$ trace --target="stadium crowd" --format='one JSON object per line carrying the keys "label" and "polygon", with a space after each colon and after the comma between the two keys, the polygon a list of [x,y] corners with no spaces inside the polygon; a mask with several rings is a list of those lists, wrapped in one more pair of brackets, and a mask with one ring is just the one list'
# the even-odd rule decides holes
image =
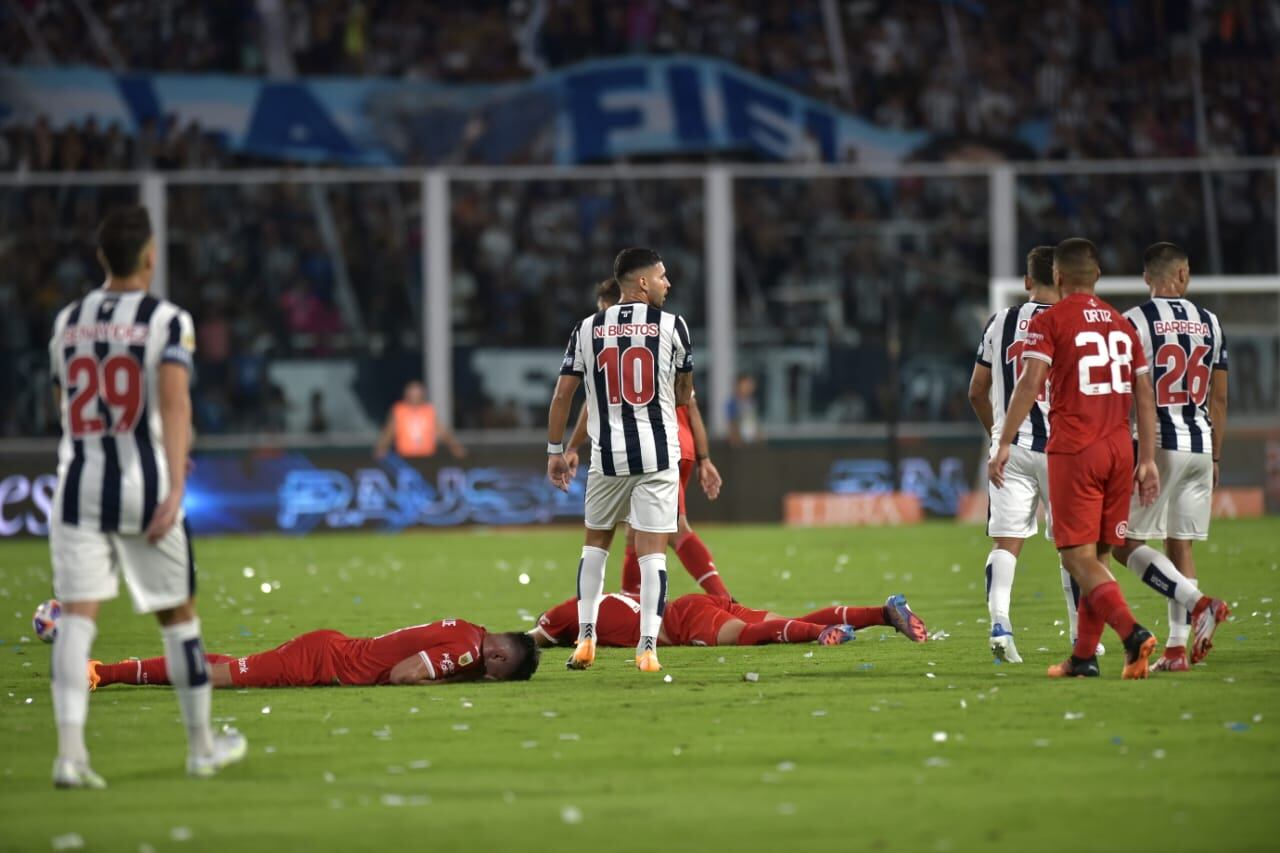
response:
{"label": "stadium crowd", "polygon": [[[1280,22],[1265,3],[1235,0],[1202,7],[1184,0],[1032,4],[895,4],[873,0],[841,4],[838,29],[816,4],[635,0],[607,5],[575,0],[476,2],[444,15],[437,4],[314,2],[141,3],[136,0],[93,0],[95,22],[83,38],[82,13],[70,0],[24,0],[0,10],[0,61],[13,65],[51,62],[193,72],[268,74],[273,51],[298,73],[401,75],[458,82],[514,80],[606,54],[682,52],[721,57],[885,126],[929,129],[944,138],[979,140],[998,153],[1052,158],[1280,154],[1280,118],[1266,95],[1280,87]],[[738,327],[744,367],[770,347],[809,350],[812,385],[787,389],[787,420],[855,421],[885,416],[887,338],[901,328],[903,415],[917,420],[965,420],[964,377],[984,317],[989,260],[986,183],[973,178],[921,181],[740,181],[736,187]],[[416,185],[172,186],[169,191],[169,273],[174,297],[194,310],[201,344],[196,421],[207,431],[283,428],[281,395],[266,377],[271,359],[332,355],[384,358],[420,348],[420,220]],[[452,192],[454,327],[456,346],[558,347],[600,274],[597,261],[625,242],[662,247],[674,276],[673,303],[699,331],[703,325],[702,194],[696,181],[629,183],[455,183]],[[134,186],[25,187],[1,190],[0,304],[7,305],[0,434],[48,433],[54,422],[23,380],[39,368],[52,310],[99,273],[85,236],[110,205],[138,197]],[[1159,210],[1181,233],[1116,235],[1101,246],[1107,273],[1137,274],[1140,248],[1157,235],[1186,245],[1195,259],[1209,258],[1199,176],[1073,177],[1021,178],[1017,192],[1019,243],[1054,242],[1064,233],[1100,234],[1102,221],[1150,222]],[[152,119],[134,134],[92,120],[59,128],[42,119],[3,126],[0,170],[11,172],[219,169],[263,163],[234,152],[199,125]],[[1223,273],[1273,272],[1265,253],[1243,250],[1273,239],[1275,184],[1237,173],[1214,176]],[[459,406],[460,427],[518,425],[538,417],[478,395]],[[1197,138],[1190,73],[1193,44],[1200,53],[1207,129]],[[922,156],[956,156],[945,144]]]}

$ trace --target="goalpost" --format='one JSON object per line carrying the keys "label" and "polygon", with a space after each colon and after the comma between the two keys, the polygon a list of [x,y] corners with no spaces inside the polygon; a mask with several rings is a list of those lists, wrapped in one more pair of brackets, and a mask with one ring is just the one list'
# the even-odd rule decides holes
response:
{"label": "goalpost", "polygon": [[[1260,316],[1253,313],[1254,322],[1267,328],[1274,334],[1280,321],[1280,276],[1200,276],[1192,275],[1187,298],[1197,302],[1218,302],[1222,297],[1234,295],[1269,295],[1272,299],[1250,300],[1265,303],[1274,302],[1272,313]],[[1140,302],[1148,295],[1148,289],[1142,277],[1103,276],[1099,281],[1096,292],[1122,311]],[[1000,309],[1023,301],[1026,297],[1023,278],[1019,277],[993,277],[989,285],[989,313],[993,314]],[[1216,313],[1224,313],[1207,304]],[[1230,339],[1230,328],[1225,328],[1226,333]],[[1225,327],[1228,319],[1221,318]]]}

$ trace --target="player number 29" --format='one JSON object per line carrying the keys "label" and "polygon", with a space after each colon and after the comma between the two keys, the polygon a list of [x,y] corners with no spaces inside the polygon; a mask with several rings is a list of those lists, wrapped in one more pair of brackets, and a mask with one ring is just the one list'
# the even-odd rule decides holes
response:
{"label": "player number 29", "polygon": [[616,405],[624,401],[634,406],[646,406],[653,400],[655,394],[654,355],[646,346],[634,345],[622,350],[616,347],[603,348],[597,357],[597,370],[604,372],[608,404]]}
{"label": "player number 29", "polygon": [[141,367],[135,359],[128,355],[118,354],[100,362],[90,355],[79,355],[67,364],[67,381],[71,391],[69,406],[70,431],[75,438],[103,434],[107,428],[101,405],[114,417],[112,430],[117,433],[127,433],[135,428],[142,410],[142,378]]}
{"label": "player number 29", "polygon": [[[1100,332],[1084,331],[1077,334],[1074,341],[1078,348],[1092,348],[1093,352],[1081,356],[1078,363],[1080,392],[1088,396],[1098,396],[1114,393],[1123,394],[1132,393],[1131,377],[1132,346],[1130,338],[1124,332],[1112,330],[1105,337]],[[1109,367],[1109,381],[1094,382],[1094,369]]]}

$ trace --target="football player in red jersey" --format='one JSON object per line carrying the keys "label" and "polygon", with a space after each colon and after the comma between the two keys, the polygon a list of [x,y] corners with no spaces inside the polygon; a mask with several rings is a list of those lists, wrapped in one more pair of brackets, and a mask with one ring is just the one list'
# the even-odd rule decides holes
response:
{"label": "football player in red jersey", "polygon": [[1128,413],[1133,402],[1137,409],[1138,461],[1136,472],[1140,503],[1149,505],[1159,493],[1159,478],[1155,462],[1155,401],[1147,361],[1130,322],[1093,292],[1100,274],[1097,249],[1090,241],[1072,237],[1054,248],[1054,281],[1061,288],[1062,300],[1031,320],[1023,353],[1024,371],[1015,388],[996,452],[989,465],[990,480],[1001,488],[1012,441],[1048,377],[1050,384],[1049,490],[1055,542],[1065,566],[1081,589],[1077,638],[1070,659],[1049,668],[1050,677],[1099,675],[1095,650],[1105,622],[1125,641],[1124,679],[1146,678],[1156,638],[1135,621],[1117,583],[1107,568],[1111,547],[1124,546],[1135,473]]}
{"label": "football player in red jersey", "polygon": [[[668,602],[660,638],[663,645],[711,646],[817,642],[821,645],[836,645],[854,639],[854,630],[879,625],[891,626],[914,642],[923,642],[928,638],[925,624],[909,607],[903,595],[891,595],[881,607],[832,606],[799,617],[789,618],[768,611],[748,608],[723,597],[704,594],[689,594]],[[640,630],[638,597],[632,594],[610,593],[603,598],[597,624],[597,644],[609,647],[635,646]],[[545,611],[529,633],[540,646],[573,646],[577,635],[576,599],[569,599]]]}
{"label": "football player in red jersey", "polygon": [[[374,638],[353,638],[332,630],[312,631],[286,642],[272,650],[245,656],[205,655],[213,687],[246,687],[420,685],[480,680],[527,680],[536,672],[541,654],[530,636],[519,632],[489,633],[482,627],[461,620],[447,619],[437,622],[404,628]],[[89,667],[91,689],[112,684],[170,684],[164,657],[105,664],[91,660]]]}
{"label": "football player in red jersey", "polygon": [[[707,435],[695,396],[688,405],[676,407],[680,447],[677,533],[672,541],[677,555],[690,575],[706,593],[727,599],[732,598],[713,561],[712,554],[689,523],[686,508],[686,489],[695,469],[701,466],[710,474],[714,489],[707,495],[712,501],[717,496],[721,485],[720,474],[710,459]],[[624,593],[640,594],[641,573],[632,530],[628,526],[621,588]],[[579,460],[578,447],[587,439],[587,411],[584,405],[570,440],[566,444],[565,456],[570,466],[570,477],[575,476]],[[618,302],[620,298],[620,288],[616,279],[609,278],[597,286],[597,308],[602,311]]]}

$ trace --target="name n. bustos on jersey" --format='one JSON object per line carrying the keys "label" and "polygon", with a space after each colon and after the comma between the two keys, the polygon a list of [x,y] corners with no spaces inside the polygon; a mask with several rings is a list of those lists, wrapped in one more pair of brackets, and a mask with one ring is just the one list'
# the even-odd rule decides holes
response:
{"label": "name n. bustos on jersey", "polygon": [[683,318],[645,303],[619,303],[578,322],[571,333],[560,373],[584,378],[589,434],[592,444],[591,471],[610,476],[633,476],[677,468],[680,456],[679,431],[675,401],[674,374],[693,371],[693,358],[689,332]]}
{"label": "name n. bustos on jersey", "polygon": [[[992,374],[991,399],[994,413],[993,440],[1000,435],[1013,391],[1022,372],[1022,356],[1027,330],[1033,317],[1051,307],[1049,304],[1030,301],[1017,306],[1002,309],[992,316],[988,322],[976,355],[977,363],[990,369]],[[1020,426],[1012,445],[1043,453],[1046,447],[1049,433],[1048,419],[1049,400],[1047,388],[1038,396],[1030,414]]]}
{"label": "name n. bustos on jersey", "polygon": [[178,363],[191,370],[196,338],[190,314],[172,303],[141,291],[117,292],[98,289],[64,308],[56,317],[49,349],[54,381],[61,390],[62,435],[59,446],[58,487],[54,500],[53,519],[67,525],[106,533],[139,534],[146,530],[158,503],[167,496],[169,481],[157,387],[159,368],[162,363]]}
{"label": "name n. bustos on jersey", "polygon": [[1157,297],[1128,311],[1124,315],[1135,328],[1151,368],[1157,408],[1157,445],[1160,449],[1205,453],[1212,452],[1212,426],[1207,404],[1213,371],[1228,369],[1228,345],[1216,314],[1184,298]]}

